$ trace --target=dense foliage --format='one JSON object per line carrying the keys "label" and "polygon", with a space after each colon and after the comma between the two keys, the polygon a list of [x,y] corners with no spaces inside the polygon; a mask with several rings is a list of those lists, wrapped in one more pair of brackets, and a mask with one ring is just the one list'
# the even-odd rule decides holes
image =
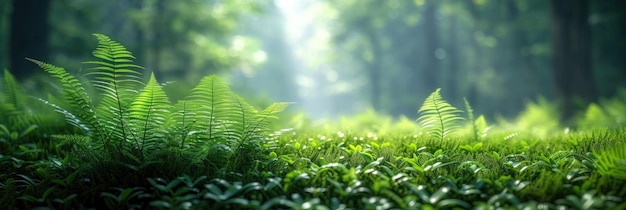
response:
{"label": "dense foliage", "polygon": [[[234,92],[217,76],[206,76],[184,98],[173,103],[153,74],[145,75],[140,66],[133,64],[134,56],[123,46],[104,35],[96,34],[99,44],[93,52],[94,60],[85,62],[90,67],[80,76],[72,75],[63,68],[29,58],[59,82],[58,92],[51,92],[47,100],[27,96],[7,70],[3,76],[0,97],[0,181],[0,206],[18,209],[40,207],[66,209],[101,207],[112,209],[275,209],[280,208],[303,209],[463,209],[478,208],[554,209],[559,208],[588,209],[626,209],[626,164],[626,130],[622,122],[626,101],[626,95],[589,106],[588,111],[578,119],[579,129],[561,128],[549,102],[542,101],[528,106],[515,123],[502,121],[489,125],[481,114],[477,117],[467,100],[464,112],[447,103],[437,90],[427,97],[419,110],[419,123],[403,117],[398,122],[372,111],[334,123],[315,125],[293,116],[278,125],[270,126],[270,120],[287,107],[288,103],[275,103],[259,111]],[[295,128],[270,130],[282,126]]]}

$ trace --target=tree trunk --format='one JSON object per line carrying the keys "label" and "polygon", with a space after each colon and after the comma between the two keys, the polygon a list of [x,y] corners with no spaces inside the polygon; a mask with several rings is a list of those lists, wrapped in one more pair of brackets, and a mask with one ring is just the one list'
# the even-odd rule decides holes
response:
{"label": "tree trunk", "polygon": [[381,84],[380,73],[381,69],[382,55],[382,50],[379,41],[373,31],[369,31],[367,36],[372,47],[373,55],[373,59],[368,69],[368,75],[371,89],[370,96],[370,101],[373,109],[380,112]]}
{"label": "tree trunk", "polygon": [[436,17],[436,12],[437,10],[434,3],[430,2],[432,3],[425,6],[424,16],[425,44],[426,56],[425,63],[423,71],[423,76],[422,81],[427,93],[433,92],[440,87],[439,83],[440,67],[440,59],[436,55],[438,48],[440,48],[439,44],[438,21]]}
{"label": "tree trunk", "polygon": [[28,77],[37,69],[36,66],[29,63],[24,58],[28,57],[40,60],[48,60],[48,36],[49,32],[48,15],[51,0],[13,0],[13,10],[11,15],[10,38],[10,48],[9,52],[10,56],[9,68],[16,78],[22,80]]}
{"label": "tree trunk", "polygon": [[561,103],[561,118],[565,123],[570,123],[577,109],[583,107],[588,103],[596,100],[596,85],[595,87],[591,63],[591,48],[590,44],[591,38],[590,27],[588,23],[588,0],[551,0],[552,25],[553,41],[553,69],[555,81],[555,92],[557,97]]}
{"label": "tree trunk", "polygon": [[461,98],[458,93],[460,92],[458,84],[460,80],[458,76],[459,72],[459,61],[460,61],[458,52],[458,48],[459,44],[457,36],[458,32],[457,27],[457,20],[453,18],[449,19],[450,23],[450,31],[449,37],[446,56],[449,63],[447,74],[448,74],[446,87],[447,87],[446,94],[448,99],[453,101]]}

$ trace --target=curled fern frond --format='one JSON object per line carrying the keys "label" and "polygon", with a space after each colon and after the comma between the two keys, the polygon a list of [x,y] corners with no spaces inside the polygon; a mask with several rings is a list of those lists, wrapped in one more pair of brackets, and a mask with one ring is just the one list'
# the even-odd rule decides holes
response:
{"label": "curled fern frond", "polygon": [[440,87],[435,92],[431,93],[426,99],[418,112],[421,116],[417,120],[424,129],[428,129],[427,133],[443,141],[447,135],[455,131],[459,128],[459,121],[465,120],[457,114],[463,111],[452,106],[443,99],[440,94]]}

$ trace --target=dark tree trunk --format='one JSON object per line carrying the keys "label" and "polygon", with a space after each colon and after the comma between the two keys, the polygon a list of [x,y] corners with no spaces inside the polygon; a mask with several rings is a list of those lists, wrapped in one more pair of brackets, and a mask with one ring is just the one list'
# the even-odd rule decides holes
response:
{"label": "dark tree trunk", "polygon": [[596,85],[595,87],[591,63],[591,48],[590,44],[591,38],[590,27],[588,23],[588,0],[551,0],[551,4],[553,43],[553,69],[555,81],[555,93],[561,103],[561,117],[567,124],[571,121],[573,116],[577,110],[588,103],[596,100]]}
{"label": "dark tree trunk", "polygon": [[37,69],[35,65],[28,63],[24,57],[28,57],[44,61],[48,59],[48,43],[49,25],[47,19],[51,0],[13,0],[13,10],[11,15],[10,38],[10,69],[16,78],[22,80],[28,77]]}

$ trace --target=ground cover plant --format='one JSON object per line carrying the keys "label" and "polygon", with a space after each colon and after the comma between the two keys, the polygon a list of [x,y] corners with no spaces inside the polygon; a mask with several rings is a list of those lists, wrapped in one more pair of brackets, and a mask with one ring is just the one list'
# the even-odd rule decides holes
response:
{"label": "ground cover plant", "polygon": [[234,92],[217,76],[206,76],[181,100],[173,102],[155,76],[134,63],[132,53],[107,36],[95,34],[99,44],[93,52],[94,60],[85,62],[90,67],[81,75],[74,75],[62,68],[34,59],[29,59],[57,80],[57,90],[44,99],[28,96],[6,70],[3,76],[0,103],[2,117],[0,123],[0,206],[17,209],[42,208],[69,209],[96,208],[119,209],[565,209],[626,209],[626,130],[621,119],[626,108],[626,95],[591,105],[577,120],[577,129],[561,127],[551,114],[551,105],[543,100],[530,104],[517,120],[488,123],[484,116],[474,112],[467,99],[462,110],[442,99],[440,88],[415,107],[420,117],[395,120],[371,111],[336,123],[293,125],[287,115],[274,125],[269,125],[289,103],[274,103],[260,111]]}

